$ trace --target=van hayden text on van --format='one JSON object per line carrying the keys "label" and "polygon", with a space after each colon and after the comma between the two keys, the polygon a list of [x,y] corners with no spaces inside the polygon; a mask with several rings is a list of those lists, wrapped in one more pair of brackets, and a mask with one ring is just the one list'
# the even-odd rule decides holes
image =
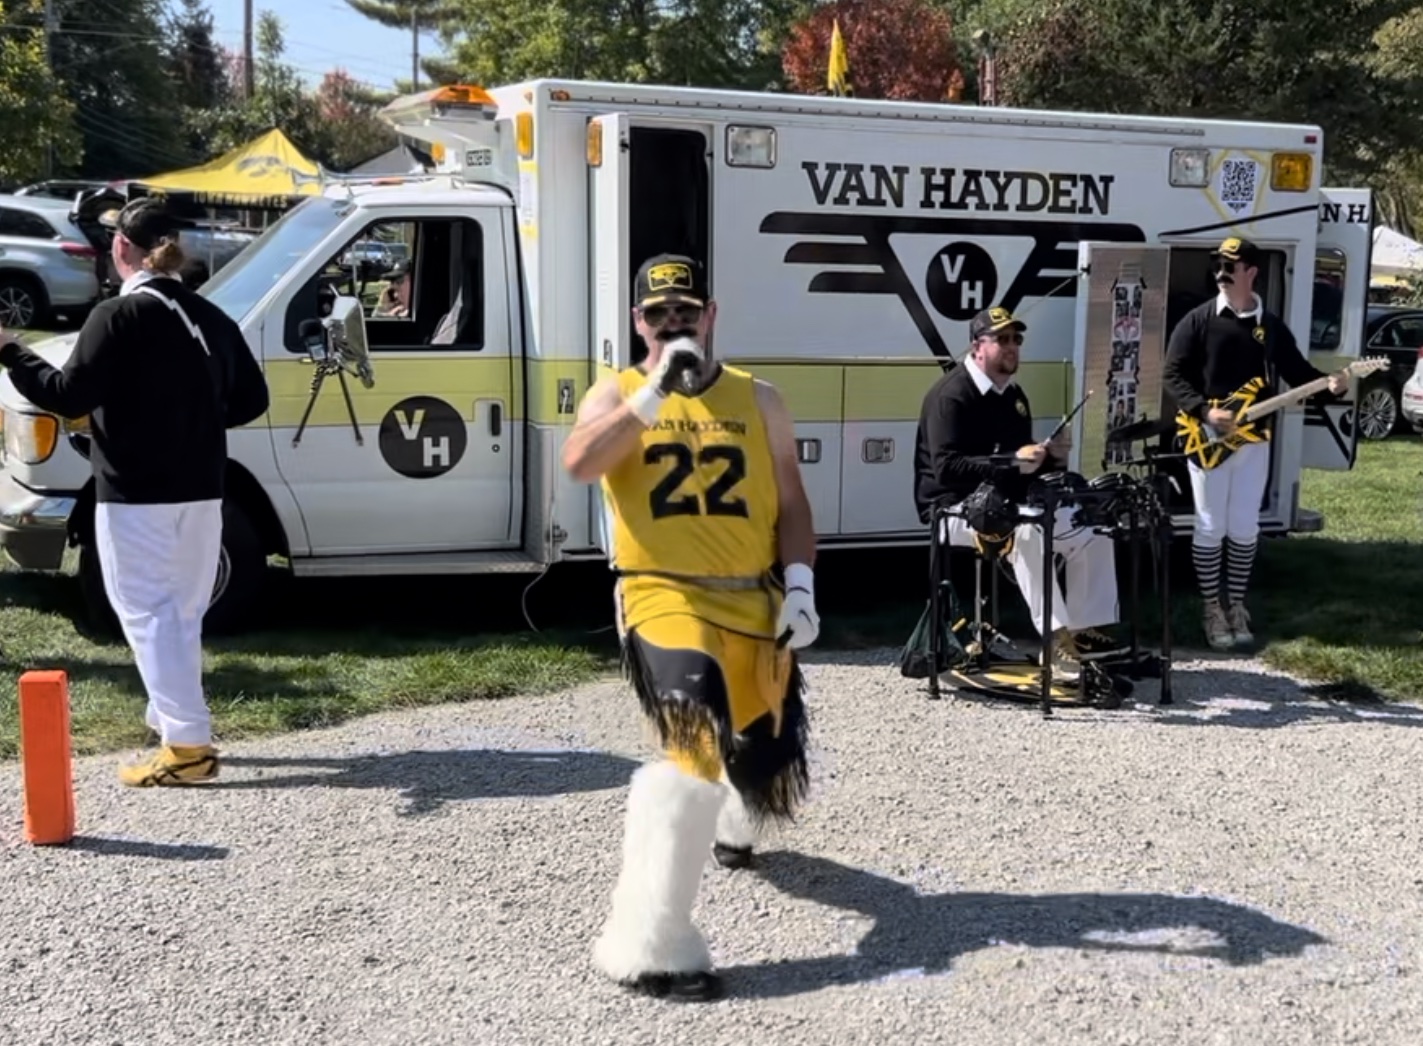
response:
{"label": "van hayden text on van", "polygon": [[1048,173],[943,167],[803,161],[802,166],[817,204],[823,206],[867,208],[909,207],[938,210],[1064,214],[1069,215],[1105,215],[1110,213],[1110,193],[1115,175],[1076,173]]}

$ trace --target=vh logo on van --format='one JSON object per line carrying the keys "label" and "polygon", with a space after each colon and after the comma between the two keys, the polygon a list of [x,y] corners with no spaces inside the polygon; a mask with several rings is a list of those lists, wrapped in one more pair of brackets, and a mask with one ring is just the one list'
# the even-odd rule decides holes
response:
{"label": "vh logo on van", "polygon": [[1145,231],[1133,224],[1109,220],[1113,175],[850,164],[802,162],[814,211],[776,211],[761,219],[760,233],[796,237],[782,258],[786,264],[813,267],[806,290],[812,294],[885,294],[899,298],[933,356],[952,357],[936,317],[964,324],[978,311],[996,304],[1016,312],[1028,300],[1077,296],[1077,247],[1082,240],[1147,243]]}
{"label": "vh logo on van", "polygon": [[408,478],[418,479],[438,477],[452,470],[462,458],[467,447],[468,437],[465,420],[452,405],[435,397],[417,396],[398,401],[386,414],[380,425],[378,442],[382,457],[393,470]]}

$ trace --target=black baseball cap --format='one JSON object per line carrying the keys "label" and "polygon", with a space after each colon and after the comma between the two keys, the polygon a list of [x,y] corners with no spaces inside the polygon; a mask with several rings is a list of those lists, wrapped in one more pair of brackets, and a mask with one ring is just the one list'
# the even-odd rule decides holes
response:
{"label": "black baseball cap", "polygon": [[410,270],[410,266],[407,260],[402,259],[396,261],[390,266],[385,275],[388,282],[393,283],[398,281],[409,274]]}
{"label": "black baseball cap", "polygon": [[975,341],[984,336],[1009,329],[1025,332],[1027,328],[1023,322],[1015,318],[1009,310],[1001,307],[994,307],[983,311],[973,317],[970,324],[970,340]]}
{"label": "black baseball cap", "polygon": [[704,270],[700,263],[687,256],[671,254],[662,254],[646,260],[637,273],[634,290],[634,303],[639,308],[661,304],[684,303],[703,307],[708,299]]}
{"label": "black baseball cap", "polygon": [[143,250],[153,250],[166,237],[176,237],[179,230],[186,224],[171,213],[161,199],[154,197],[142,197],[129,203],[120,210],[109,210],[99,217],[100,224],[119,233]]}
{"label": "black baseball cap", "polygon": [[1261,256],[1260,249],[1251,241],[1237,237],[1231,237],[1224,240],[1216,250],[1211,254],[1212,259],[1223,259],[1236,262],[1240,262],[1253,267],[1259,267]]}

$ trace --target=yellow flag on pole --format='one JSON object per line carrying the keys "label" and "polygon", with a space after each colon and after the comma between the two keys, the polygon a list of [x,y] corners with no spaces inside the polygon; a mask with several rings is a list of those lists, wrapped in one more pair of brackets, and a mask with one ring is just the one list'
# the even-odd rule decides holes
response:
{"label": "yellow flag on pole", "polygon": [[827,85],[831,95],[844,96],[849,93],[848,74],[848,57],[845,44],[837,19],[833,23],[828,70]]}

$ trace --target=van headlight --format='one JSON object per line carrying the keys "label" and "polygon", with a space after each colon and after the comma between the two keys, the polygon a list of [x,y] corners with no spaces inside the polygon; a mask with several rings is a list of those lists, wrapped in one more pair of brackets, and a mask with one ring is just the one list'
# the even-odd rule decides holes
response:
{"label": "van headlight", "polygon": [[59,427],[58,419],[53,415],[42,413],[31,413],[7,409],[3,413],[3,437],[5,457],[25,465],[38,465],[47,460],[53,453],[57,443]]}

